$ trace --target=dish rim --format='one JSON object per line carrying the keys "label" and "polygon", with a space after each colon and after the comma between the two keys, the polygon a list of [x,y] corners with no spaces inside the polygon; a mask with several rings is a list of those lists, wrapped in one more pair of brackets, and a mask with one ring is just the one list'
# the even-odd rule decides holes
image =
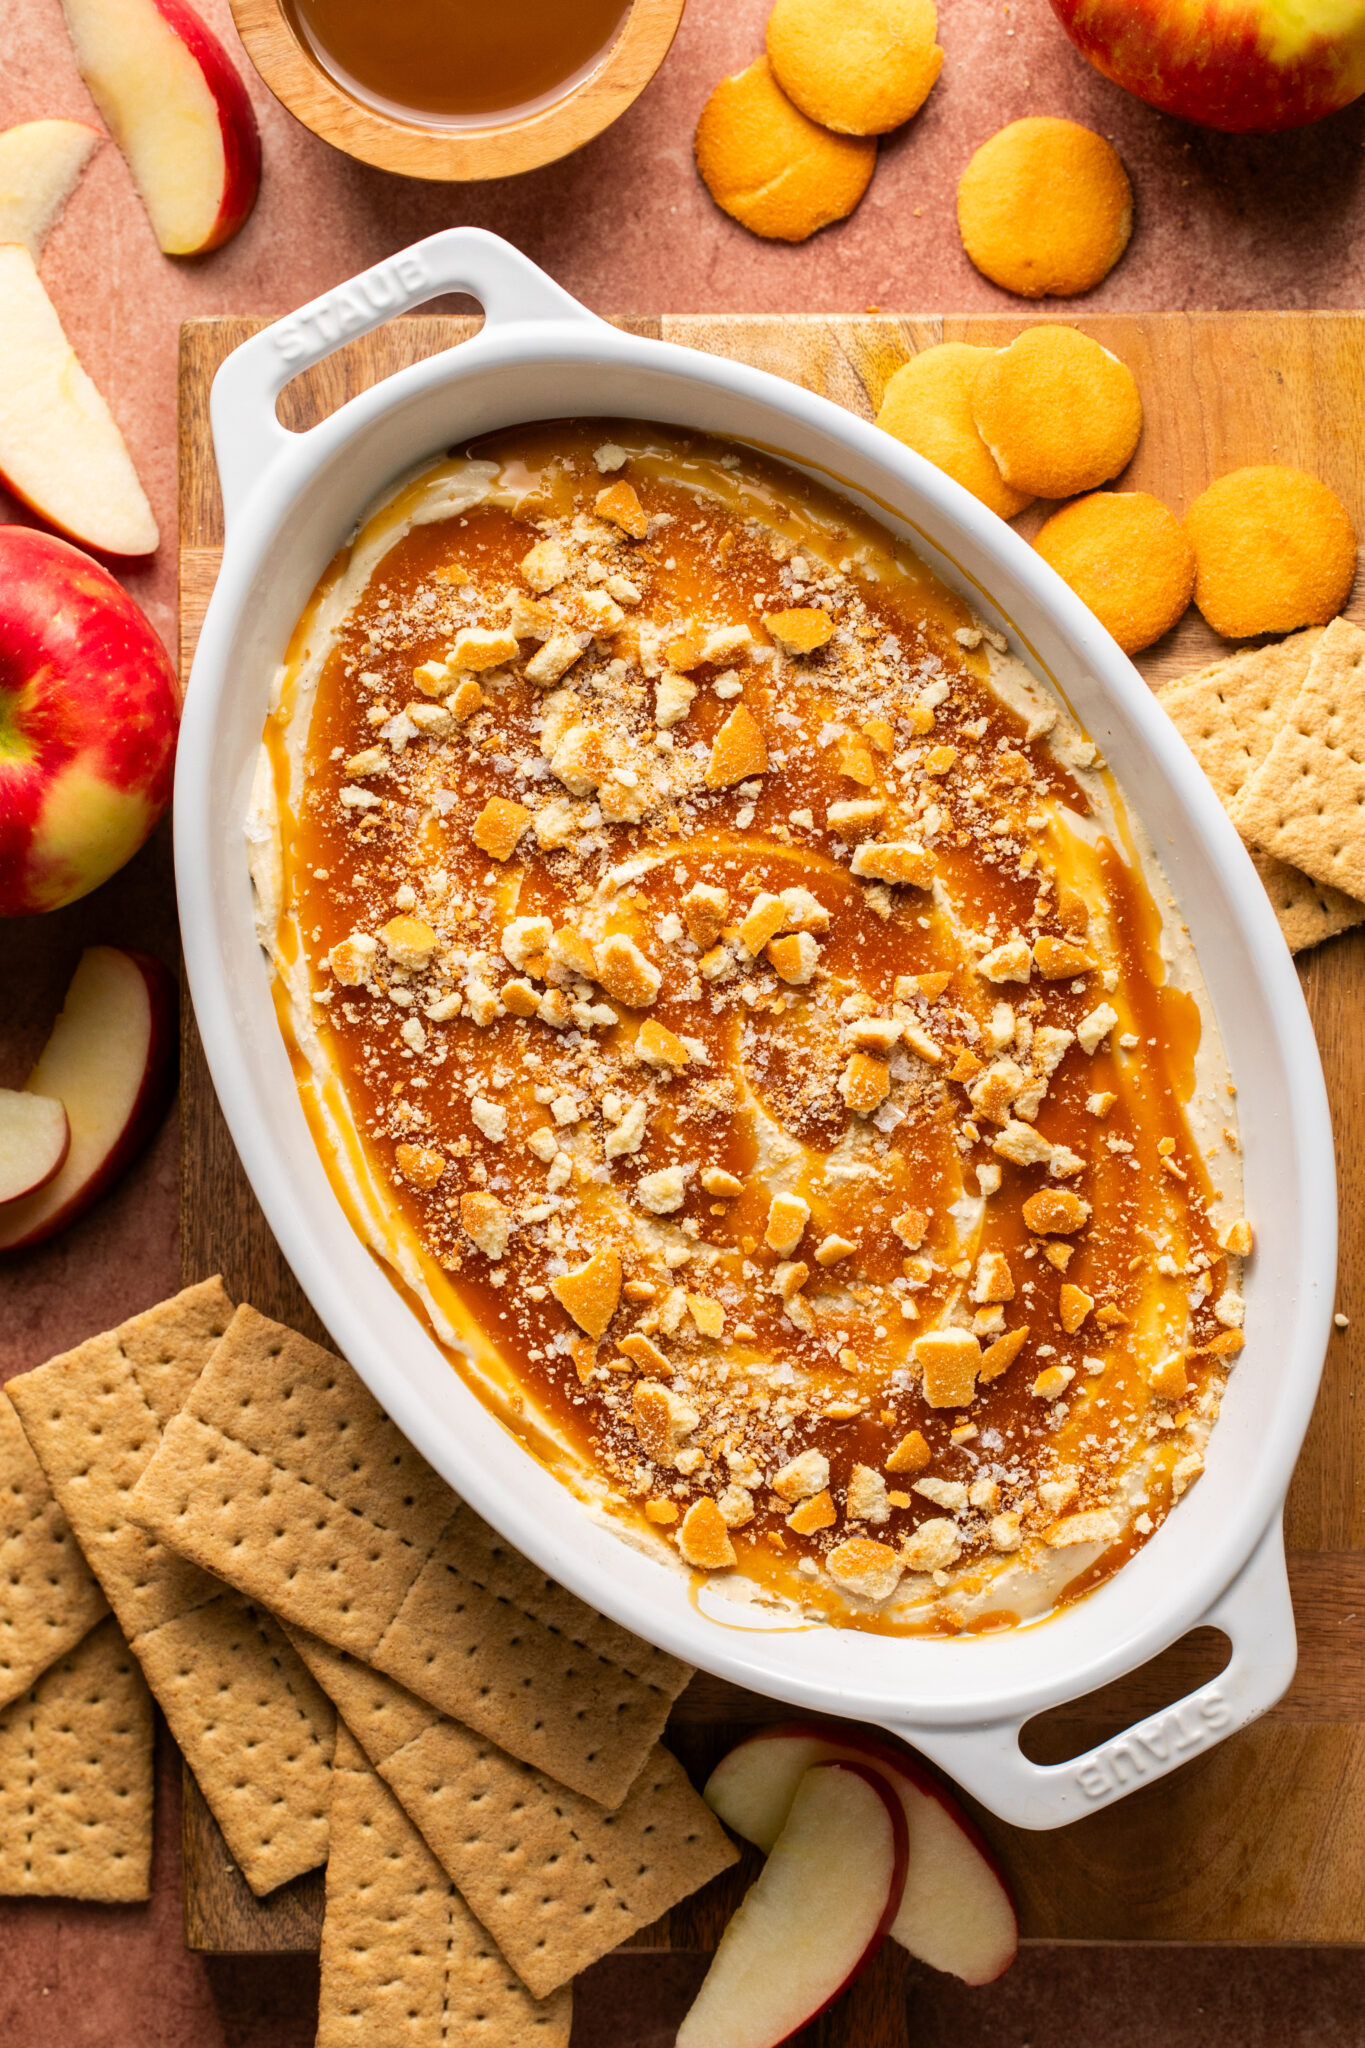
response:
{"label": "dish rim", "polygon": [[[219,371],[212,407],[229,506],[228,541],[189,683],[177,776],[176,855],[187,970],[211,1070],[244,1166],[288,1259],[335,1340],[403,1430],[478,1510],[580,1596],[689,1661],[800,1706],[877,1720],[941,1754],[954,1730],[1009,1732],[1043,1708],[1080,1695],[1135,1667],[1217,1610],[1254,1568],[1265,1581],[1267,1549],[1315,1394],[1330,1318],[1335,1262],[1335,1179],[1324,1086],[1312,1031],[1292,964],[1252,865],[1206,781],[1132,666],[1033,549],[939,472],[839,406],[747,366],[619,332],[587,314],[515,251],[476,230],[453,230],[426,243],[428,276],[406,286],[412,296],[462,288],[482,299],[488,316],[480,335],[374,385],[305,435],[291,435],[261,414],[261,397],[303,365],[294,342],[300,320],[320,336],[313,361],[353,282],[249,342]],[[1042,1624],[969,1640],[890,1639],[821,1631],[774,1634],[721,1629],[678,1604],[642,1598],[641,1571],[676,1580],[585,1518],[571,1494],[513,1446],[527,1470],[518,1489],[501,1484],[475,1450],[464,1452],[372,1327],[376,1299],[361,1275],[342,1278],[329,1265],[318,1219],[280,1193],[291,1163],[242,1058],[234,991],[219,959],[213,832],[221,715],[256,582],[302,499],[378,431],[489,379],[544,381],[551,368],[609,386],[597,415],[670,419],[668,409],[621,404],[629,380],[694,395],[692,426],[705,398],[805,441],[807,457],[780,450],[798,471],[820,474],[809,453],[816,442],[907,507],[891,515],[939,568],[945,542],[990,561],[1002,586],[1029,600],[1110,712],[1113,731],[1138,736],[1171,797],[1167,820],[1221,893],[1254,995],[1265,1009],[1285,1090],[1254,1146],[1287,1152],[1303,1202],[1294,1231],[1292,1333],[1259,1459],[1210,1484],[1231,1455],[1241,1362],[1210,1444],[1210,1469],[1146,1546],[1099,1590]],[[1030,1799],[999,1788],[1002,1767],[980,1768],[974,1788],[995,1807],[1045,1812],[1024,1825],[1052,1825],[1086,1806],[1077,1760],[1049,1777],[1034,1766]],[[1249,1674],[1234,1642],[1245,1719],[1272,1702],[1293,1670],[1292,1626],[1263,1585],[1259,1611],[1276,1624]],[[1142,1616],[1140,1591],[1190,1549],[1197,1524],[1204,1535],[1180,1588]],[[1039,659],[1019,624],[977,585],[976,608]],[[572,1530],[553,1512],[544,1524],[526,1503],[549,1487],[577,1520]],[[823,475],[888,520],[887,507],[837,469]],[[926,1657],[953,1657],[953,1685],[926,1682]],[[1202,1529],[1220,1489],[1233,1500],[1223,1529]],[[895,1641],[896,1676],[881,1669],[866,1645]],[[842,1645],[833,1678],[808,1645]],[[1154,822],[1119,775],[1131,811],[1158,840]],[[505,421],[560,415],[541,407],[501,414]],[[1113,750],[1092,715],[1083,721],[1107,754]],[[391,1321],[396,1295],[375,1268]],[[374,493],[351,500],[351,524]],[[1247,1292],[1265,1294],[1253,1267]]]}

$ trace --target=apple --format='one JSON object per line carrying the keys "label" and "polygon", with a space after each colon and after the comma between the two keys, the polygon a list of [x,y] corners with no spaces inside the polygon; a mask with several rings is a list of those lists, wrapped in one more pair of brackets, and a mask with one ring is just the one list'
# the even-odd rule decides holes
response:
{"label": "apple", "polygon": [[69,1154],[70,1126],[64,1105],[54,1098],[10,1089],[0,1089],[0,1206],[34,1193],[53,1179]]}
{"label": "apple", "polygon": [[256,202],[262,155],[255,116],[242,80],[223,45],[185,0],[62,0],[81,75],[129,165],[162,251],[170,255],[197,255],[221,246],[239,230]]}
{"label": "apple", "polygon": [[59,118],[27,122],[0,132],[0,244],[22,243],[36,264],[48,232],[54,227],[91,154],[103,138],[98,130],[84,123]]}
{"label": "apple", "polygon": [[731,1750],[714,1769],[703,1795],[726,1826],[767,1853],[777,1839],[804,1773],[815,1763],[833,1759],[856,1760],[880,1773],[899,1797],[909,1829],[909,1862],[902,1901],[890,1931],[892,1938],[928,1965],[977,1986],[994,1980],[1008,1968],[1017,1950],[1017,1922],[1010,1896],[983,1839],[943,1787],[908,1754],[850,1724],[807,1720],[766,1726]]}
{"label": "apple", "polygon": [[139,607],[106,570],[68,543],[32,529],[0,526],[0,917],[59,908],[88,893],[124,864],[143,843],[170,801],[178,712],[176,677],[161,643]]}
{"label": "apple", "polygon": [[77,359],[37,273],[32,256],[21,243],[0,244],[0,477],[18,498],[69,537],[113,555],[141,557],[157,547],[157,525],[120,432],[104,400]]}
{"label": "apple", "polygon": [[907,1830],[903,1809],[878,1771],[859,1761],[831,1760],[818,1762],[800,1776],[781,1829],[761,1873],[728,1923],[706,1976],[678,2032],[676,2048],[775,2048],[820,2015],[872,1960],[896,1913],[906,1872]]}
{"label": "apple", "polygon": [[1175,0],[1052,0],[1053,8],[1073,42],[1100,72],[1138,97],[1171,114],[1213,128],[1236,132],[1275,131],[1305,125],[1346,106],[1365,91],[1365,0]]}
{"label": "apple", "polygon": [[70,1124],[70,1147],[57,1173],[42,1188],[0,1208],[0,1252],[13,1252],[36,1245],[70,1224],[113,1182],[157,1128],[172,1097],[175,1073],[177,992],[172,974],[152,956],[98,945],[82,953],[60,1014],[27,1084],[27,1094],[57,1099]]}

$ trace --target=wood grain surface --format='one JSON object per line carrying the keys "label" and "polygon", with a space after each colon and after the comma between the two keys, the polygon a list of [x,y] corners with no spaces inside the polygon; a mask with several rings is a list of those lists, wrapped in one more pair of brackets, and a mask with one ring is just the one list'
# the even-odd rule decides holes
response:
{"label": "wood grain surface", "polygon": [[[1365,1943],[1365,1423],[1354,1395],[1355,1322],[1331,1343],[1321,1394],[1291,1491],[1286,1522],[1301,1656],[1293,1687],[1269,1716],[1168,1778],[1062,1830],[1036,1835],[978,1816],[1016,1890],[1024,1938],[1041,1941]],[[1151,315],[1073,320],[1133,365],[1147,407],[1143,441],[1124,484],[1156,492],[1179,513],[1212,477],[1246,462],[1296,462],[1327,479],[1365,527],[1365,449],[1353,428],[1365,405],[1365,316],[1329,314]],[[999,344],[1031,320],[868,317],[665,317],[621,326],[765,367],[870,417],[892,370],[909,354],[943,338]],[[247,1186],[213,1094],[188,1003],[184,1004],[182,1246],[187,1281],[221,1270],[230,1292],[317,1335],[318,1327]],[[1322,1048],[1338,1143],[1343,1234],[1339,1308],[1353,1318],[1365,1251],[1365,928],[1300,958],[1301,975]],[[215,576],[223,528],[208,427],[207,395],[215,366],[260,323],[236,318],[187,324],[181,344],[181,652],[185,673]],[[186,1822],[186,1934],[199,1949],[292,1949],[315,1945],[321,1879],[303,1878],[275,1900],[253,1901],[200,1802],[189,1801]],[[1227,1646],[1205,1629],[1103,1692],[1031,1723],[1024,1745],[1037,1760],[1061,1760],[1182,1694],[1220,1668]],[[478,322],[415,316],[350,345],[295,381],[280,403],[284,424],[303,428],[393,370],[467,338]],[[668,1739],[695,1777],[744,1729],[787,1710],[701,1675],[676,1704]],[[899,1953],[888,1944],[872,1973],[806,2038],[813,2048],[903,2048]],[[710,1948],[756,1866],[748,1860],[635,1939],[644,1947]],[[1138,664],[1154,685],[1211,659],[1222,646],[1193,612]]]}

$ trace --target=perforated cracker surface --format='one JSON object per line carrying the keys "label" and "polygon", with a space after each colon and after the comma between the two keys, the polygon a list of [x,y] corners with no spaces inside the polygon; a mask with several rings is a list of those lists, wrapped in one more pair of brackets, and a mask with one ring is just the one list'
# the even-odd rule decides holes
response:
{"label": "perforated cracker surface", "polygon": [[145,1899],[149,1893],[153,1808],[153,1719],[148,1688],[113,1619],[109,1617],[53,1663],[33,1688],[0,1712],[0,1894],[8,1896],[50,1895],[111,1903]]}
{"label": "perforated cracker surface", "polygon": [[[127,1517],[127,1497],[156,1447],[176,1393],[182,1401],[230,1319],[231,1305],[218,1282],[207,1282],[9,1382],[8,1390],[27,1436],[66,1515],[130,1642],[170,1617],[213,1598],[218,1589],[198,1571],[151,1538]],[[125,1342],[125,1333],[136,1330],[136,1343]]]}
{"label": "perforated cracker surface", "polygon": [[337,1744],[332,1841],[322,1942],[317,2048],[493,2048],[567,2048],[573,2003],[568,1987],[545,2000],[535,2001],[475,1919],[401,1807],[369,1767],[358,1744],[343,1727]]}
{"label": "perforated cracker surface", "polygon": [[[1236,655],[1161,691],[1158,697],[1236,823],[1241,794],[1269,752],[1297,697],[1324,629],[1311,628],[1279,642]],[[1365,920],[1365,905],[1338,889],[1323,884],[1291,864],[1253,847],[1252,858],[1289,947],[1297,953]]]}
{"label": "perforated cracker surface", "polygon": [[1365,897],[1365,632],[1340,617],[1326,629],[1312,656],[1301,689],[1269,752],[1242,792],[1235,820],[1244,837],[1274,857],[1294,863],[1319,882],[1357,897]]}
{"label": "perforated cracker surface", "polygon": [[135,1647],[150,1685],[233,1854],[258,1896],[326,1861],[335,1719],[330,1703],[303,1666],[272,1616],[225,1586],[213,1600],[139,1638]]}
{"label": "perforated cracker surface", "polygon": [[232,1316],[231,1304],[217,1280],[202,1284],[10,1383],[15,1406],[61,1506],[120,1623],[229,1846],[253,1890],[261,1894],[325,1860],[334,1712],[271,1618],[196,1565],[181,1558],[127,1517],[131,1490]]}
{"label": "perforated cracker surface", "polygon": [[527,1563],[466,1508],[413,1450],[349,1367],[322,1348],[243,1306],[136,1488],[131,1508],[159,1537],[295,1625],[353,1654],[565,1785],[609,1806],[620,1803],[652,1748],[690,1669],[610,1624]]}
{"label": "perforated cracker surface", "polygon": [[1331,886],[1322,884],[1288,863],[1252,847],[1251,856],[1291,951],[1298,953],[1365,921],[1365,904]]}
{"label": "perforated cracker surface", "polygon": [[1158,694],[1160,702],[1186,741],[1222,801],[1229,807],[1270,749],[1305,678],[1314,648],[1322,637],[1322,628],[1309,628],[1282,641],[1236,654],[1164,687]]}
{"label": "perforated cracker surface", "polygon": [[393,1681],[300,1632],[291,1638],[321,1685],[329,1691],[347,1726],[474,1911],[528,1986],[540,1996],[563,1983],[735,1861],[737,1852],[670,1752],[656,1745],[621,1806],[612,1812],[533,1771],[466,1727],[423,1706]]}
{"label": "perforated cracker surface", "polygon": [[109,1609],[89,1569],[6,1394],[0,1390],[0,1707],[24,1693],[56,1658],[79,1642]]}

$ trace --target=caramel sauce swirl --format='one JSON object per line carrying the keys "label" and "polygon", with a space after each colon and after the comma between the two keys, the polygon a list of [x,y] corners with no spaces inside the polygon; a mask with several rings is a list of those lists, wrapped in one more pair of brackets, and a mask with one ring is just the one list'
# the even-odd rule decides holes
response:
{"label": "caramel sauce swirl", "polygon": [[942,1632],[1008,1626],[1097,1585],[1151,1534],[1195,1475],[1241,1330],[1237,1272],[1246,1226],[1215,1223],[1236,1174],[1230,1104],[1196,1102],[1210,1036],[1159,871],[1141,859],[1113,782],[1065,711],[899,540],[844,501],[753,453],[639,423],[557,422],[499,434],[408,483],[331,566],[297,632],[265,738],[273,860],[256,863],[282,1023],[324,1158],[362,1236],[384,1254],[481,1395],[530,1448],[622,1525],[700,1573],[734,1572],[810,1617],[870,1628]]}

